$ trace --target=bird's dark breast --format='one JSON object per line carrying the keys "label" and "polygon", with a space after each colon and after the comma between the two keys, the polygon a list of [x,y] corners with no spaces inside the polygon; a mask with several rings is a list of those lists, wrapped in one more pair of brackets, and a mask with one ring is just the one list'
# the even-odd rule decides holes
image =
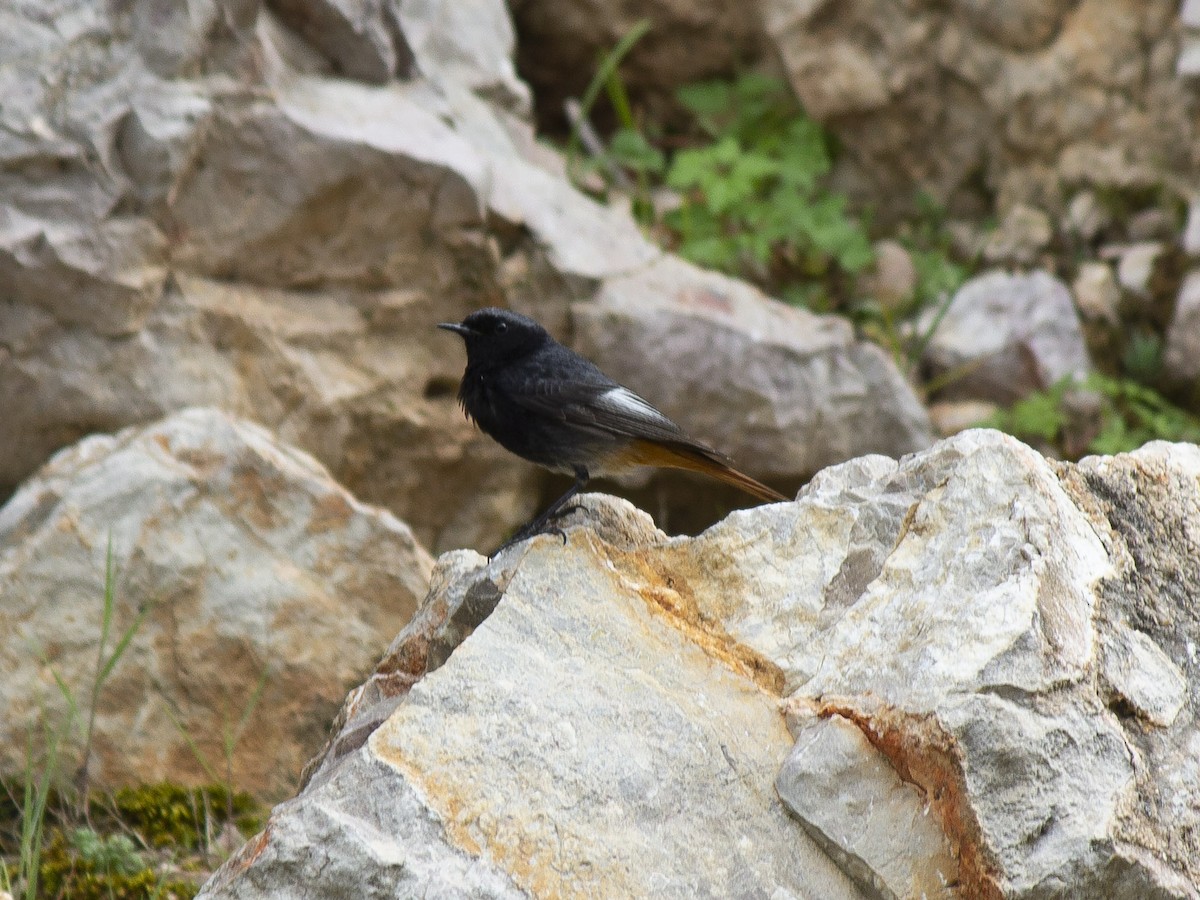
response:
{"label": "bird's dark breast", "polygon": [[534,411],[512,399],[509,391],[497,390],[486,374],[468,373],[462,383],[459,398],[465,410],[483,431],[509,451],[525,459],[550,469],[572,474],[580,466],[595,472],[599,459],[614,450],[615,439],[602,433],[590,434],[555,417]]}

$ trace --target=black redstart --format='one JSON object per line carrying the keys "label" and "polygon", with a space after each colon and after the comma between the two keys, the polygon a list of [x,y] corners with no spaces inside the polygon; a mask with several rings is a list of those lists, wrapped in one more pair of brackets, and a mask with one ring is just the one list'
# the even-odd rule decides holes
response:
{"label": "black redstart", "polygon": [[596,365],[555,341],[535,320],[505,309],[487,308],[471,313],[460,323],[442,323],[437,327],[459,333],[466,343],[467,366],[457,395],[464,411],[484,432],[514,454],[552,470],[574,475],[575,485],[504,546],[534,535],[594,476],[617,474],[638,466],[671,467],[700,472],[737,487],[765,501],[787,501],[785,496],[735,469],[717,452],[685,434],[676,424],[635,393],[611,380]]}

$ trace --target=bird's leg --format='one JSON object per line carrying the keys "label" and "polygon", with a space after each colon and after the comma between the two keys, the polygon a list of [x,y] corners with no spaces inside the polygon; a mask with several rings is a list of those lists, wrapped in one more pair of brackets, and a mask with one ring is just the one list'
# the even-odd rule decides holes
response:
{"label": "bird's leg", "polygon": [[[577,466],[575,470],[576,478],[574,484],[560,497],[551,504],[544,512],[531,522],[522,528],[512,537],[493,552],[492,557],[509,547],[541,532],[543,528],[561,512],[564,506],[586,486],[591,477],[585,468]],[[562,532],[555,529],[556,533],[562,535],[565,545],[566,539]]]}

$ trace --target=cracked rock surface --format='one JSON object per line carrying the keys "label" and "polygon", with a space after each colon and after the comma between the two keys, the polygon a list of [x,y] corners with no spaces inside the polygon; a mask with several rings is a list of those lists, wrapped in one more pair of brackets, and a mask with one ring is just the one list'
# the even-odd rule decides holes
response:
{"label": "cracked rock surface", "polygon": [[[1200,622],[1193,600],[1200,582],[1194,549],[1200,513],[1200,449],[1155,443],[1133,454],[1058,465],[998,432],[972,430],[899,461],[869,456],[824,471],[794,501],[738,512],[697,538],[668,538],[628,504],[589,494],[559,536],[544,535],[488,561],[465,551],[441,557],[429,596],[367,682],[350,694],[329,745],[310,765],[302,793],[276,809],[264,832],[213,876],[202,896],[249,898],[315,892],[330,896],[401,896],[414,891],[532,896],[1199,897],[1200,771],[1196,763]],[[342,847],[362,864],[330,873],[317,859]],[[320,833],[322,854],[300,854],[297,843]],[[450,859],[444,881],[425,863]]]}

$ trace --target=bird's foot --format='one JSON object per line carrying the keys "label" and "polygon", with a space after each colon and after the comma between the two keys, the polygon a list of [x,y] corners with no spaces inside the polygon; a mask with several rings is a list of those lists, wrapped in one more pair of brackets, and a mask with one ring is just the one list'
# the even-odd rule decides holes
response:
{"label": "bird's foot", "polygon": [[489,561],[493,559],[504,551],[515,545],[538,535],[544,534],[555,535],[561,538],[564,546],[567,542],[567,535],[562,529],[555,527],[546,527],[543,523],[536,528],[524,527],[493,551],[488,557]]}

